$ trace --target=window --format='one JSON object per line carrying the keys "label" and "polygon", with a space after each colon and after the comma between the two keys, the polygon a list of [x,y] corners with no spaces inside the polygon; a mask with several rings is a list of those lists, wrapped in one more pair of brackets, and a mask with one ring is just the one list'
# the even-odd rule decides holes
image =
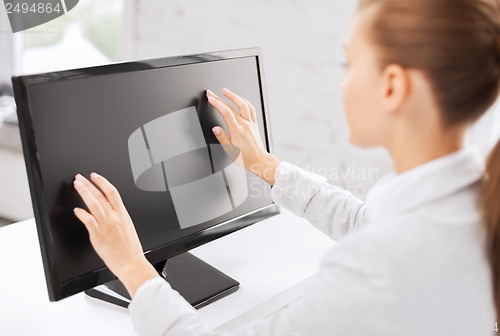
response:
{"label": "window", "polygon": [[21,33],[21,52],[19,69],[22,74],[44,72],[83,67],[99,65],[128,58],[125,52],[127,33],[125,27],[125,8],[129,0],[81,0],[75,8],[66,14],[54,20]]}

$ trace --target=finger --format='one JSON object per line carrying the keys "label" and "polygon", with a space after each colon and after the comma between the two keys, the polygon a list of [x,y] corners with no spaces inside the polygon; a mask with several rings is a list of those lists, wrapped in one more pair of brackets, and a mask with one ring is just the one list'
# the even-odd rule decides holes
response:
{"label": "finger", "polygon": [[105,211],[109,208],[109,203],[105,196],[103,194],[96,186],[83,176],[80,174],[76,174],[75,178],[81,181],[89,190],[93,195],[100,203],[103,208],[104,212]]}
{"label": "finger", "polygon": [[234,116],[237,122],[240,123],[240,119],[242,118],[239,112],[238,112],[228,103],[224,100],[222,99],[210,90],[207,90],[207,98],[211,98],[209,97],[211,96],[218,100],[226,106],[227,106],[228,109],[230,109]]}
{"label": "finger", "polygon": [[241,117],[240,113],[235,110],[235,108],[227,102],[224,100],[219,98],[221,102],[227,106],[232,112],[236,119],[238,123],[241,123],[242,115]]}
{"label": "finger", "polygon": [[124,204],[118,191],[114,185],[109,182],[106,178],[94,172],[90,174],[92,180],[99,188],[104,194],[107,200],[112,206],[116,210],[124,208]]}
{"label": "finger", "polygon": [[239,149],[235,146],[232,144],[230,139],[222,128],[218,126],[217,126],[212,129],[214,134],[224,150],[231,160],[235,161],[240,153]]}
{"label": "finger", "polygon": [[222,116],[227,126],[228,126],[229,131],[230,135],[239,125],[235,115],[233,113],[230,108],[225,105],[220,99],[216,99],[216,98],[211,96],[207,98],[209,101],[214,107]]}
{"label": "finger", "polygon": [[247,103],[249,105],[251,118],[253,122],[257,122],[256,111],[254,106],[246,99],[245,100]]}
{"label": "finger", "polygon": [[221,127],[217,126],[212,129],[213,132],[220,144],[225,145],[230,145],[231,143],[231,142],[228,136],[225,131]]}
{"label": "finger", "polygon": [[77,207],[75,208],[74,209],[74,213],[77,218],[83,223],[89,232],[90,234],[94,234],[100,228],[98,223],[94,217],[85,210]]}
{"label": "finger", "polygon": [[75,188],[90,211],[91,214],[95,217],[97,221],[101,222],[106,219],[106,214],[103,208],[100,203],[93,195],[88,188],[84,185],[82,181],[78,180],[75,180],[74,183]]}
{"label": "finger", "polygon": [[224,88],[223,91],[224,95],[229,99],[239,108],[240,114],[243,118],[249,121],[251,120],[250,109],[248,105],[245,100],[236,94],[232,92],[226,88]]}

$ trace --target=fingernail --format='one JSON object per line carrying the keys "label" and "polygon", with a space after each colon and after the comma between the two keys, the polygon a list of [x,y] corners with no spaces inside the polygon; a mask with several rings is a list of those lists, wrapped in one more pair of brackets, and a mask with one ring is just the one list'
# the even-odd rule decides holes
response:
{"label": "fingernail", "polygon": [[75,186],[78,187],[83,187],[83,182],[82,184],[81,180],[76,180],[74,183]]}
{"label": "fingernail", "polygon": [[211,90],[207,90],[208,95],[211,96],[216,97],[218,96],[214,94]]}
{"label": "fingernail", "polygon": [[94,172],[93,172],[90,174],[92,175],[90,176],[95,178],[100,176],[100,175]]}
{"label": "fingernail", "polygon": [[84,177],[80,174],[78,174],[74,177],[78,180],[83,181],[84,179]]}
{"label": "fingernail", "polygon": [[215,98],[213,96],[209,96],[208,99],[210,101],[215,101]]}
{"label": "fingernail", "polygon": [[75,214],[77,212],[78,208],[75,207],[73,210]]}
{"label": "fingernail", "polygon": [[213,128],[212,130],[215,135],[219,135],[220,134],[220,130],[219,127],[213,127]]}
{"label": "fingernail", "polygon": [[223,90],[224,93],[228,94],[232,93],[231,92],[229,89],[225,88]]}

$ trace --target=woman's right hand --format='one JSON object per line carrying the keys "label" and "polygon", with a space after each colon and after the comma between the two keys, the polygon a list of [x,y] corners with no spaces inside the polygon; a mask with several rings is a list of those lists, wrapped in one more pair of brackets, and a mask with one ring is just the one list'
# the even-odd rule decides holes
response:
{"label": "woman's right hand", "polygon": [[211,104],[222,116],[227,126],[229,134],[226,133],[222,127],[216,126],[212,130],[217,139],[221,145],[231,145],[237,147],[240,151],[243,162],[236,162],[242,165],[251,172],[266,181],[272,186],[276,180],[274,178],[276,169],[280,162],[275,156],[267,152],[261,138],[255,109],[249,101],[224,88],[223,95],[236,105],[239,111],[209,90],[206,92],[208,100]]}

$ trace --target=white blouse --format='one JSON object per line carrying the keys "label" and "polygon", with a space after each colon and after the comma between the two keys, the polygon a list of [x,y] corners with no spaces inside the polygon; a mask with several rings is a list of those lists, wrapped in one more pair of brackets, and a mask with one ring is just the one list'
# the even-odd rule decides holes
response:
{"label": "white blouse", "polygon": [[229,332],[221,333],[209,330],[200,314],[192,307],[161,277],[150,279],[139,288],[129,307],[135,330],[141,335],[180,335],[185,336],[218,335],[341,335],[399,335],[437,336],[446,335],[491,335],[495,320],[495,313],[490,270],[484,246],[484,239],[478,205],[480,181],[485,166],[478,153],[469,146],[456,152],[429,162],[401,174],[392,174],[379,180],[369,192],[365,204],[348,192],[327,183],[325,178],[305,171],[287,162],[281,162],[276,171],[276,181],[271,191],[274,202],[307,219],[331,238],[339,241],[324,257],[319,270],[302,296],[266,318]]}

